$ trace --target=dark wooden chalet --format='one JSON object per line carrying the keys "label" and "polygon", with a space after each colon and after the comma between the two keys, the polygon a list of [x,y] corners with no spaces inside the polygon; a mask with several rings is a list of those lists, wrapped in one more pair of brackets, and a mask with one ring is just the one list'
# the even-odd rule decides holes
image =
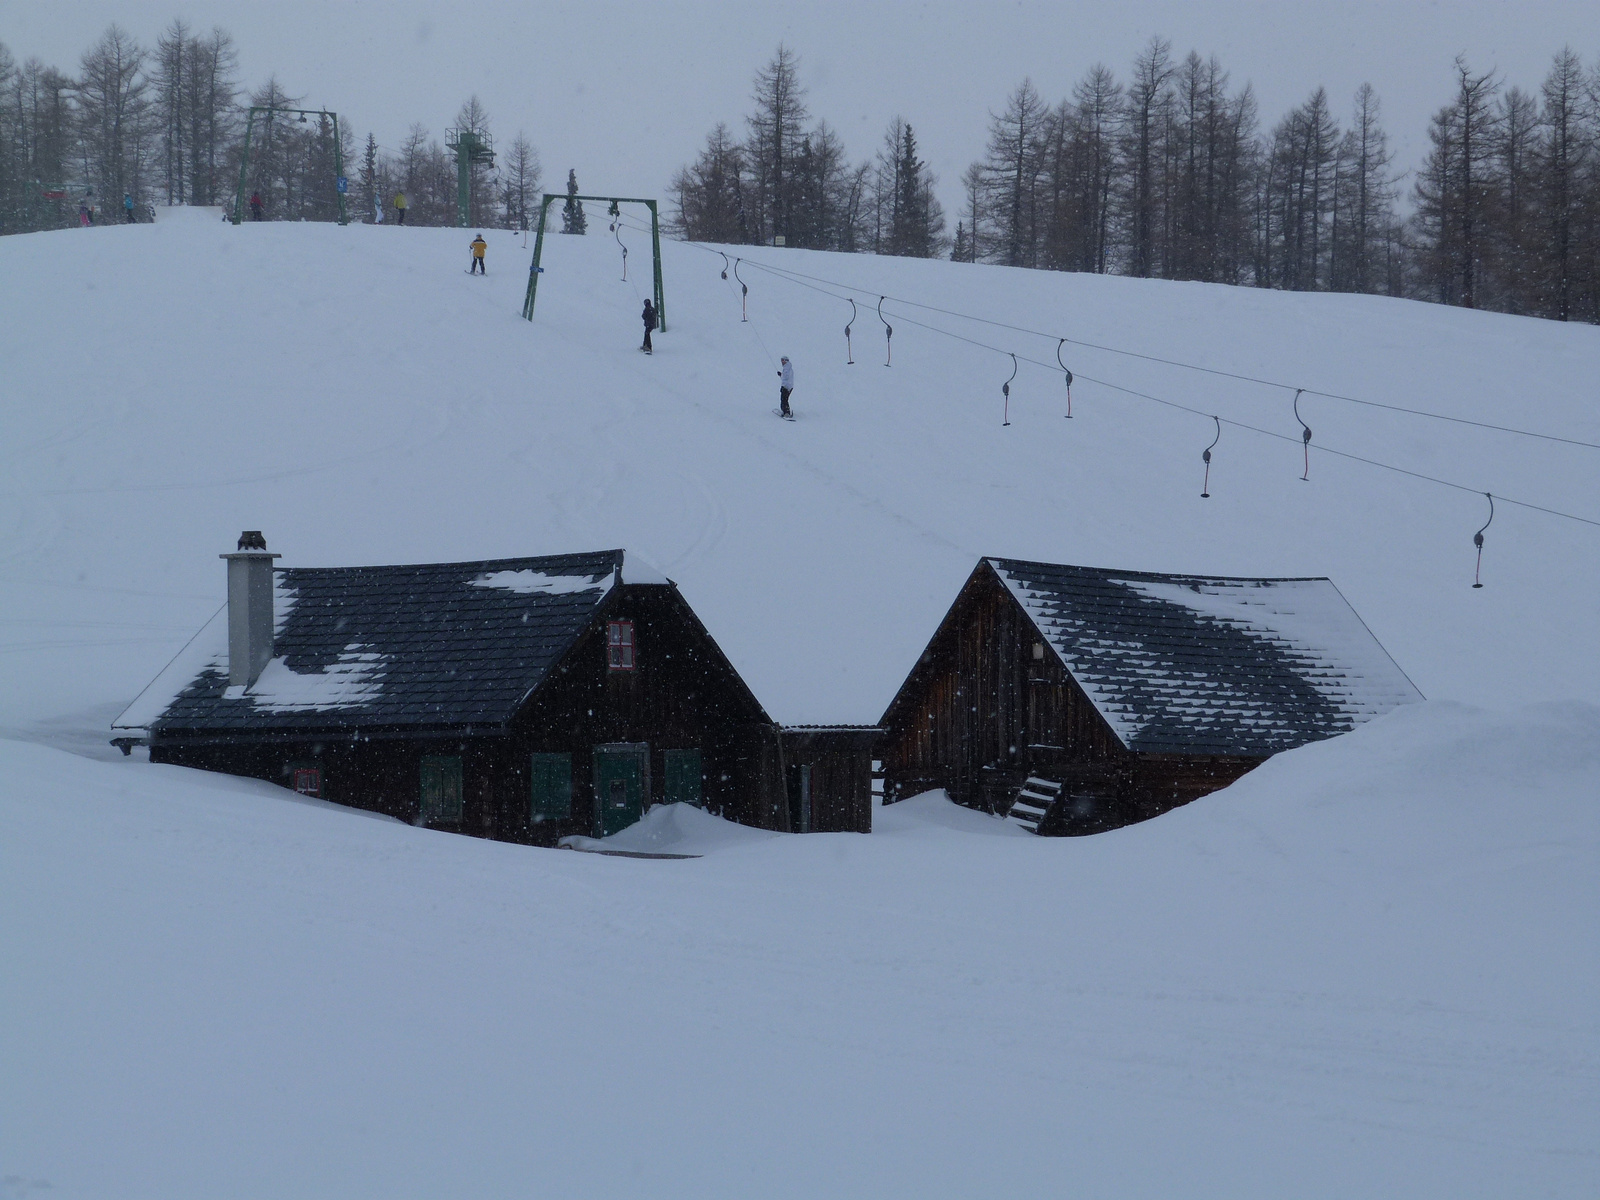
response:
{"label": "dark wooden chalet", "polygon": [[151,760],[268,779],[304,793],[440,829],[549,846],[567,835],[605,836],[633,823],[654,803],[685,802],[764,829],[870,830],[870,776],[860,805],[848,802],[856,773],[870,772],[870,747],[847,735],[819,739],[775,726],[672,582],[616,551],[468,563],[338,568],[276,568],[259,535],[245,537],[229,560],[228,604],[113,726],[118,745],[149,744]]}
{"label": "dark wooden chalet", "polygon": [[882,747],[886,802],[938,787],[963,804],[1010,817],[1041,834],[1089,834],[1147,819],[1226,785],[1277,752],[1336,735],[1421,695],[1327,578],[1240,579],[1142,573],[987,558],[978,564],[885,714]]}

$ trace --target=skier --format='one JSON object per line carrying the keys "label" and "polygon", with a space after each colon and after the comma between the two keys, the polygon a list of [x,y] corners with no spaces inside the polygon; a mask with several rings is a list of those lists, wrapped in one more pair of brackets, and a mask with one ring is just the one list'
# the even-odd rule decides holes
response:
{"label": "skier", "polygon": [[408,202],[404,192],[397,192],[393,201],[393,206],[397,212],[397,225],[404,225]]}
{"label": "skier", "polygon": [[482,234],[478,233],[470,246],[472,253],[472,265],[468,273],[481,273],[486,274],[485,259],[487,244]]}
{"label": "skier", "polygon": [[778,372],[780,379],[780,414],[784,419],[793,420],[793,415],[790,407],[789,400],[795,384],[794,368],[788,357],[784,355],[781,359],[781,368]]}
{"label": "skier", "polygon": [[252,220],[260,222],[263,218],[263,201],[258,191],[252,193],[249,202]]}
{"label": "skier", "polygon": [[125,193],[123,204],[125,211],[127,223],[135,223],[134,208],[134,202],[131,193]]}
{"label": "skier", "polygon": [[79,218],[80,226],[87,228],[90,224],[89,210],[86,202],[80,203]]}
{"label": "skier", "polygon": [[644,339],[641,348],[646,354],[653,354],[653,349],[651,335],[657,324],[656,312],[652,300],[647,298],[643,305],[642,318],[644,326]]}

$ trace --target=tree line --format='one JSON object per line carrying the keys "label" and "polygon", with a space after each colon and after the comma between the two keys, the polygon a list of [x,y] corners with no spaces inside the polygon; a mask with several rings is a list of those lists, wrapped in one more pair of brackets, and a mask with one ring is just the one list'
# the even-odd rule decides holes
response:
{"label": "tree line", "polygon": [[[265,220],[335,220],[339,214],[336,162],[348,180],[348,219],[372,222],[380,211],[394,219],[393,197],[406,194],[408,224],[456,225],[458,181],[455,155],[422,125],[412,124],[398,149],[384,151],[370,132],[357,162],[353,130],[318,112],[299,114],[282,111],[308,107],[307,98],[286,93],[274,76],[249,92],[240,84],[235,41],[220,27],[203,34],[175,19],[148,48],[113,24],[81,58],[74,75],[31,58],[20,64],[0,42],[0,233],[15,233],[77,225],[85,208],[98,219],[123,220],[123,196],[131,197],[141,215],[153,204],[232,205],[237,191],[249,108],[267,109],[250,122],[245,195],[259,197]],[[475,164],[470,172],[470,220],[476,224],[520,226],[538,200],[541,172],[537,151],[521,131],[498,153],[495,165]],[[490,138],[490,116],[475,95],[462,105],[454,128]]]}
{"label": "tree line", "polygon": [[[853,160],[836,129],[811,113],[796,56],[784,45],[755,75],[751,109],[736,129],[719,123],[669,185],[674,231],[693,240],[801,247],[1291,289],[1377,293],[1563,319],[1600,321],[1600,71],[1564,48],[1534,93],[1456,59],[1446,102],[1430,121],[1427,157],[1410,178],[1395,170],[1377,93],[1364,84],[1345,107],[1318,88],[1268,129],[1250,87],[1236,87],[1218,58],[1174,57],[1168,41],[1152,38],[1123,78],[1099,64],[1053,103],[1025,79],[990,116],[987,147],[962,175],[953,232],[920,149],[923,131],[897,115],[868,159]],[[332,220],[338,213],[335,160],[349,181],[349,219],[371,222],[404,192],[408,224],[456,224],[458,171],[450,145],[414,123],[396,148],[382,149],[370,132],[358,154],[352,129],[322,116],[284,113],[308,105],[271,78],[253,91],[241,86],[234,40],[221,28],[203,34],[175,19],[148,48],[113,24],[69,74],[33,58],[21,63],[0,43],[0,233],[76,224],[82,206],[120,220],[124,194],[143,212],[150,203],[231,205],[238,182],[248,108],[268,109],[252,123],[245,194],[259,196],[267,220]],[[469,222],[523,228],[535,216],[542,183],[538,151],[521,131],[469,171]],[[491,118],[475,95],[460,107],[453,129],[491,140]]]}
{"label": "tree line", "polygon": [[1377,91],[1363,84],[1342,113],[1321,86],[1268,129],[1249,85],[1237,87],[1217,57],[1174,56],[1167,40],[1152,38],[1123,79],[1098,64],[1053,104],[1025,79],[990,118],[986,151],[964,172],[953,234],[933,192],[937,181],[918,156],[916,136],[906,119],[896,116],[871,160],[853,163],[826,120],[812,122],[795,56],[784,47],[755,76],[751,109],[739,134],[720,123],[670,185],[676,231],[693,240],[808,247],[1288,289],[1377,293],[1556,318],[1600,321],[1600,66],[1588,70],[1571,50],[1560,51],[1536,94],[1455,61],[1449,98],[1430,122],[1430,152],[1412,179],[1395,170]]}

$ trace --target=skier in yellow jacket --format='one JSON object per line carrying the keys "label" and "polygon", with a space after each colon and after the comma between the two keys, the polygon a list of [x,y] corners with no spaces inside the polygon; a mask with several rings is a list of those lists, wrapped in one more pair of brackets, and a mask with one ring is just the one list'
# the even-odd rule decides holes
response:
{"label": "skier in yellow jacket", "polygon": [[485,256],[487,248],[487,244],[480,232],[470,244],[472,255],[472,265],[468,273],[481,273],[486,274],[485,263]]}
{"label": "skier in yellow jacket", "polygon": [[397,214],[397,225],[403,225],[408,207],[408,200],[406,196],[403,192],[397,192],[392,202]]}

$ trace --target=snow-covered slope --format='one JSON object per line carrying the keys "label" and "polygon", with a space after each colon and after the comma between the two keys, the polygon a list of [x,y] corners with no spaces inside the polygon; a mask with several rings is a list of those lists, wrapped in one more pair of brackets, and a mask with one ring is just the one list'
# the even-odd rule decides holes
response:
{"label": "snow-covered slope", "polygon": [[[605,236],[551,239],[536,322],[518,317],[528,258],[519,238],[492,232],[487,279],[469,279],[460,231],[223,224],[211,214],[165,213],[158,225],[0,238],[0,728],[78,752],[0,743],[0,1196],[420,1196],[1591,1196],[1600,1190],[1596,912],[1600,765],[1600,531],[1504,505],[1488,533],[1483,591],[1468,587],[1483,500],[1324,455],[1302,484],[1298,445],[1225,430],[1202,501],[1199,457],[1213,426],[1081,381],[1067,423],[1061,377],[1023,365],[1000,426],[1007,357],[923,330],[908,317],[1045,359],[1055,343],[891,305],[893,368],[870,308],[855,322],[856,365],[844,364],[845,303],[748,268],[751,322],[714,253],[665,245],[669,331],[639,355],[638,294]],[[1329,575],[1430,701],[1274,760],[1229,789],[1155,821],[1086,840],[1038,840],[931,795],[876,813],[874,835],[773,836],[663,809],[616,841],[636,851],[703,856],[662,862],[540,850],[430,833],[237,780],[104,756],[108,722],[223,603],[222,552],[243,528],[262,529],[287,566],[446,561],[624,546],[671,573],[772,714],[783,721],[875,720],[980,554],[1198,574]],[[757,250],[750,257],[943,307],[1223,369],[1599,441],[1600,331],[1398,302]],[[1600,515],[1595,452],[1303,398],[1316,442],[1587,516]],[[1079,349],[1075,370],[1297,436],[1287,393]],[[778,353],[796,360],[798,422],[773,420]]]}
{"label": "snow-covered slope", "polygon": [[[487,279],[469,278],[463,231],[269,224],[231,228],[206,209],[157,223],[0,238],[0,373],[6,393],[0,449],[0,728],[102,729],[223,602],[222,552],[243,528],[262,529],[285,566],[447,561],[624,546],[667,570],[778,720],[875,721],[980,554],[1162,571],[1330,576],[1425,695],[1492,704],[1568,696],[1600,701],[1600,530],[1503,505],[1487,535],[1484,590],[1472,591],[1472,535],[1487,515],[1485,500],[1317,454],[1303,484],[1299,446],[1225,428],[1205,501],[1197,496],[1212,423],[1080,381],[1066,422],[1062,376],[1024,364],[1012,386],[1011,427],[1000,425],[1008,357],[928,332],[918,320],[1046,360],[1056,343],[890,305],[895,365],[884,367],[882,326],[869,306],[854,323],[855,366],[845,365],[846,303],[745,266],[750,322],[715,253],[664,243],[668,326],[650,359],[639,354],[639,285],[620,281],[620,253],[600,222],[589,238],[550,237],[536,321],[518,315],[530,256],[518,235],[491,231]],[[755,248],[748,259],[1089,341],[1360,396],[1600,441],[1600,330],[1370,297],[1309,295]],[[1305,397],[1300,408],[1323,443],[1529,501],[1600,517],[1600,453]],[[1067,360],[1081,373],[1298,436],[1288,393],[1079,348]],[[777,354],[796,361],[798,422],[775,421]],[[631,278],[648,278],[648,238],[629,230]]]}
{"label": "snow-covered slope", "polygon": [[769,835],[666,808],[629,833],[634,849],[703,854],[678,862],[611,858],[440,835],[300,798],[267,784],[0,742],[0,1195],[60,1198],[561,1196],[737,1198],[1054,1196],[1149,1197],[1592,1197],[1600,1187],[1596,913],[1600,903],[1600,708],[1571,702],[1498,715],[1434,701],[1400,710],[1347,736],[1280,756],[1227,791],[1148,823],[1090,839],[1040,839],[929,794],[879,812],[874,835]]}

